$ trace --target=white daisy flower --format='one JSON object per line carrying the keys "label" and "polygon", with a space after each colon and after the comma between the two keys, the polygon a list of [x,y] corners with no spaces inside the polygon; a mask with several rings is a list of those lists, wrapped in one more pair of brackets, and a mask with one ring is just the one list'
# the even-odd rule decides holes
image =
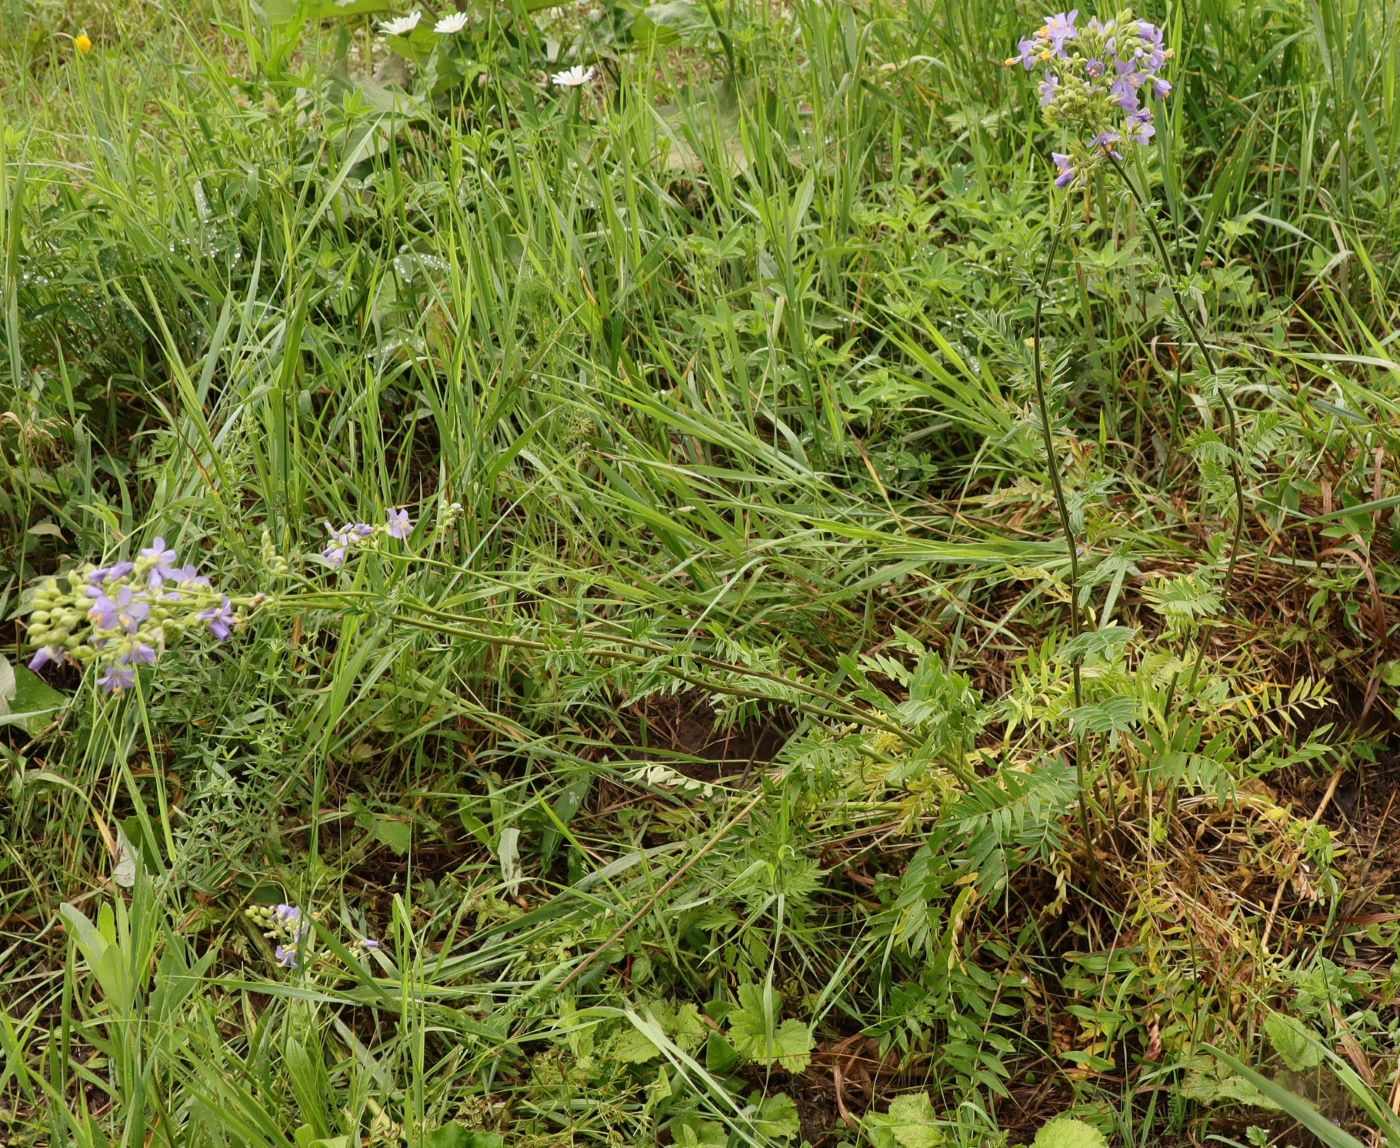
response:
{"label": "white daisy flower", "polygon": [[468,12],[455,12],[437,21],[433,30],[440,35],[452,35],[462,31],[468,22]]}
{"label": "white daisy flower", "polygon": [[380,24],[380,31],[388,36],[403,35],[409,33],[417,26],[421,19],[421,11],[414,11],[410,15],[385,21]]}
{"label": "white daisy flower", "polygon": [[596,68],[577,65],[566,70],[551,75],[550,82],[555,86],[569,88],[580,87],[592,81],[596,74]]}

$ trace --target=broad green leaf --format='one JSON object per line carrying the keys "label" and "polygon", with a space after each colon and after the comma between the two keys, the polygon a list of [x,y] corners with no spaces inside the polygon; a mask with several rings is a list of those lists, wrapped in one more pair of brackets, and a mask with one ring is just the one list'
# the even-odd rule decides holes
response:
{"label": "broad green leaf", "polygon": [[[687,1052],[693,1051],[704,1041],[707,1030],[695,1005],[689,1002],[676,1005],[668,1001],[657,1001],[638,1010],[662,1031],[677,1047]],[[642,1029],[632,1027],[620,1033],[613,1043],[612,1056],[625,1063],[643,1063],[659,1056],[661,1051]]]}
{"label": "broad green leaf", "polygon": [[[65,903],[60,906],[60,915],[99,986],[110,1008],[120,1015],[129,1010],[131,999],[131,974],[121,950],[107,930],[96,925],[74,905]],[[104,905],[100,919],[111,919],[110,908]]]}
{"label": "broad green leaf", "polygon": [[497,1133],[472,1130],[459,1123],[443,1125],[424,1134],[420,1142],[424,1148],[504,1148],[504,1138]]}
{"label": "broad green leaf", "polygon": [[1278,1110],[1279,1106],[1239,1074],[1221,1075],[1194,1070],[1187,1073],[1179,1086],[1181,1097],[1206,1106],[1228,1104],[1272,1110]]}
{"label": "broad green leaf", "polygon": [[50,687],[36,674],[23,665],[13,666],[0,656],[0,726],[15,724],[32,736],[42,729],[50,714],[68,704],[68,697]]}
{"label": "broad green leaf", "polygon": [[898,1096],[891,1103],[887,1113],[867,1112],[861,1126],[868,1132],[873,1148],[940,1148],[945,1138],[936,1123],[936,1114],[927,1093],[919,1092]]}
{"label": "broad green leaf", "polygon": [[681,1148],[726,1148],[730,1141],[723,1125],[717,1122],[692,1119],[673,1123],[670,1128],[674,1144]]}
{"label": "broad green leaf", "polygon": [[1058,1117],[1042,1126],[1034,1139],[1032,1148],[1108,1148],[1108,1142],[1099,1130],[1086,1122],[1068,1117]]}
{"label": "broad green leaf", "polygon": [[754,1124],[760,1135],[779,1140],[795,1140],[801,1135],[800,1116],[795,1102],[785,1094],[777,1094],[763,1099],[759,1105]]}
{"label": "broad green leaf", "polygon": [[711,1030],[707,1035],[705,1051],[705,1067],[713,1073],[726,1074],[733,1070],[739,1063],[740,1058],[734,1046],[718,1032]]}
{"label": "broad green leaf", "polygon": [[406,856],[411,849],[413,834],[411,825],[404,821],[382,817],[376,817],[373,822],[372,835],[374,839],[387,846],[400,856]]}
{"label": "broad green leaf", "polygon": [[609,1052],[614,1059],[627,1064],[641,1064],[660,1056],[660,1048],[641,1031],[635,1028],[628,1028],[617,1035]]}
{"label": "broad green leaf", "polygon": [[1210,1052],[1229,1068],[1262,1093],[1280,1109],[1310,1131],[1329,1148],[1364,1148],[1364,1143],[1340,1128],[1320,1112],[1311,1102],[1274,1082],[1229,1054],[1205,1044],[1204,1050]]}
{"label": "broad green leaf", "polygon": [[699,6],[686,0],[665,0],[665,2],[653,4],[641,11],[634,20],[632,30],[634,37],[641,43],[653,42],[667,44],[690,40],[709,33],[712,26]]}
{"label": "broad green leaf", "polygon": [[807,1068],[814,1043],[811,1027],[793,1018],[777,1023],[776,1014],[781,1005],[781,998],[776,992],[771,993],[772,1015],[765,1004],[765,994],[762,985],[744,984],[739,987],[740,1007],[729,1015],[730,1039],[736,1051],[749,1060],[764,1066],[777,1065],[796,1075]]}
{"label": "broad green leaf", "polygon": [[1315,1034],[1297,1018],[1276,1012],[1270,1012],[1265,1019],[1264,1028],[1270,1042],[1277,1053],[1291,1070],[1298,1072],[1317,1067],[1323,1061],[1323,1050]]}

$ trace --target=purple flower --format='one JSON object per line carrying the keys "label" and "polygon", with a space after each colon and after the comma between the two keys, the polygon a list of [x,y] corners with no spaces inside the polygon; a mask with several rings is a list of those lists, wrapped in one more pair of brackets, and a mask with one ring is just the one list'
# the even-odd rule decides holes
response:
{"label": "purple flower", "polygon": [[152,646],[138,641],[133,644],[129,652],[123,656],[123,662],[130,665],[139,662],[151,665],[155,665],[157,658],[157,651]]}
{"label": "purple flower", "polygon": [[232,631],[232,626],[235,620],[230,601],[227,595],[223,595],[220,606],[207,608],[196,615],[197,619],[208,621],[210,630],[217,639],[224,640],[228,638]]}
{"label": "purple flower", "polygon": [[1158,77],[1153,79],[1153,91],[1155,96],[1160,99],[1165,99],[1170,93],[1172,89],[1172,84],[1168,80]]}
{"label": "purple flower", "polygon": [[1056,51],[1060,50],[1066,40],[1074,38],[1077,34],[1075,26],[1079,11],[1075,9],[1067,13],[1060,13],[1046,18],[1045,33]]}
{"label": "purple flower", "polygon": [[39,648],[27,664],[29,669],[36,672],[48,664],[57,664],[62,660],[63,652],[62,647],[50,646]]}
{"label": "purple flower", "polygon": [[134,669],[110,665],[98,680],[98,684],[107,692],[118,692],[132,687],[135,683],[136,673]]}
{"label": "purple flower", "polygon": [[1118,105],[1123,111],[1131,113],[1137,111],[1140,106],[1137,87],[1133,81],[1134,76],[1121,76],[1111,85],[1111,91]]}
{"label": "purple flower", "polygon": [[1052,153],[1052,158],[1059,170],[1059,174],[1054,182],[1056,187],[1062,188],[1067,186],[1074,180],[1076,173],[1069,155],[1064,153]]}
{"label": "purple flower", "polygon": [[153,541],[153,545],[139,552],[139,557],[144,560],[153,561],[154,565],[150,572],[150,584],[152,588],[159,588],[165,578],[175,578],[175,563],[179,558],[173,549],[167,548],[163,536],[157,536]]}
{"label": "purple flower", "polygon": [[1150,118],[1139,118],[1135,116],[1129,131],[1130,139],[1135,143],[1141,145],[1147,144],[1155,134],[1155,128],[1150,121]]}
{"label": "purple flower", "polygon": [[362,941],[363,946],[367,949],[372,950],[377,950],[382,948],[382,943],[377,939],[370,937],[365,937]]}
{"label": "purple flower", "polygon": [[275,950],[275,956],[279,963],[285,967],[294,969],[300,966],[295,946],[278,945]]}
{"label": "purple flower", "polygon": [[134,569],[134,563],[127,561],[121,561],[110,566],[96,569],[88,575],[88,582],[94,586],[126,576]]}
{"label": "purple flower", "polygon": [[391,508],[388,513],[387,533],[393,538],[402,540],[408,537],[412,529],[411,521],[406,510]]}
{"label": "purple flower", "polygon": [[1052,73],[1047,73],[1039,87],[1041,98],[1041,107],[1047,107],[1052,103],[1060,83],[1058,77]]}
{"label": "purple flower", "polygon": [[324,549],[322,553],[324,558],[326,558],[333,567],[338,568],[343,565],[346,557],[346,552],[343,546],[331,545]]}
{"label": "purple flower", "polygon": [[346,534],[347,537],[351,535],[361,538],[369,537],[374,533],[373,527],[365,523],[348,524],[342,528],[342,533]]}
{"label": "purple flower", "polygon": [[301,921],[302,911],[299,906],[284,903],[276,906],[274,912],[274,916],[277,921],[289,924],[297,924]]}
{"label": "purple flower", "polygon": [[1085,68],[1086,74],[1093,78],[1101,77],[1104,73],[1105,67],[1101,59],[1091,58],[1085,62]]}
{"label": "purple flower", "polygon": [[1121,140],[1121,134],[1113,129],[1098,133],[1091,141],[1091,146],[1102,150],[1116,159],[1122,159],[1121,154],[1111,146]]}
{"label": "purple flower", "polygon": [[210,579],[206,576],[200,575],[197,567],[193,564],[187,564],[171,571],[171,579],[181,585],[194,585],[211,586]]}
{"label": "purple flower", "polygon": [[1018,63],[1028,72],[1036,66],[1036,60],[1042,59],[1042,53],[1048,53],[1050,46],[1041,39],[1037,39],[1027,36],[1021,41],[1016,42],[1016,55],[1007,60],[1008,65]]}
{"label": "purple flower", "polygon": [[133,591],[128,587],[123,587],[114,599],[104,593],[99,593],[94,604],[89,610],[89,617],[99,629],[113,630],[121,629],[128,633],[135,633],[139,625],[149,614],[149,606],[145,601],[134,598]]}

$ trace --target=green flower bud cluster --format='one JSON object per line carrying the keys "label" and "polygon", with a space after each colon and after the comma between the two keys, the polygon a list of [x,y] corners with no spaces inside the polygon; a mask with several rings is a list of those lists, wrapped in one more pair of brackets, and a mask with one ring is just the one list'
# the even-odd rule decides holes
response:
{"label": "green flower bud cluster", "polygon": [[264,528],[261,537],[261,558],[263,566],[275,577],[284,577],[290,575],[290,564],[277,548],[270,531]]}
{"label": "green flower bud cluster", "polygon": [[186,631],[203,623],[218,640],[228,639],[238,621],[229,598],[215,591],[193,565],[176,565],[178,558],[159,537],[135,559],[100,568],[87,564],[59,576],[47,578],[35,588],[28,603],[27,640],[36,651],[28,666],[36,671],[49,664],[64,663],[103,670],[97,682],[108,692],[133,687],[138,665],[155,665],[161,652]]}
{"label": "green flower bud cluster", "polygon": [[450,534],[460,520],[464,512],[462,505],[458,502],[448,500],[444,495],[439,500],[437,508],[437,518],[436,531],[439,536],[445,536]]}
{"label": "green flower bud cluster", "polygon": [[[300,968],[305,960],[315,956],[321,968],[342,968],[333,951],[328,951],[318,954],[314,948],[314,933],[311,919],[321,920],[319,913],[309,916],[298,906],[284,903],[275,906],[257,905],[245,909],[245,915],[274,945],[274,956],[278,963],[287,968]],[[376,952],[384,948],[379,940],[366,936],[359,940],[358,947],[366,953]]]}
{"label": "green flower bud cluster", "polygon": [[299,968],[303,959],[311,955],[312,926],[300,907],[288,904],[280,904],[274,906],[253,906],[246,909],[244,915],[262,931],[264,936],[275,943],[275,957],[279,963],[288,968]]}

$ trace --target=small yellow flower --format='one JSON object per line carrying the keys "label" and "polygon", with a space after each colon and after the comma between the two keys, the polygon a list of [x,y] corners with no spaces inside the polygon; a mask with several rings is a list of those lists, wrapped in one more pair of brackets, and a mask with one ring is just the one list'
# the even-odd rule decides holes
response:
{"label": "small yellow flower", "polygon": [[87,54],[91,52],[93,46],[91,38],[85,33],[80,33],[74,39],[74,44],[79,53],[83,54]]}

